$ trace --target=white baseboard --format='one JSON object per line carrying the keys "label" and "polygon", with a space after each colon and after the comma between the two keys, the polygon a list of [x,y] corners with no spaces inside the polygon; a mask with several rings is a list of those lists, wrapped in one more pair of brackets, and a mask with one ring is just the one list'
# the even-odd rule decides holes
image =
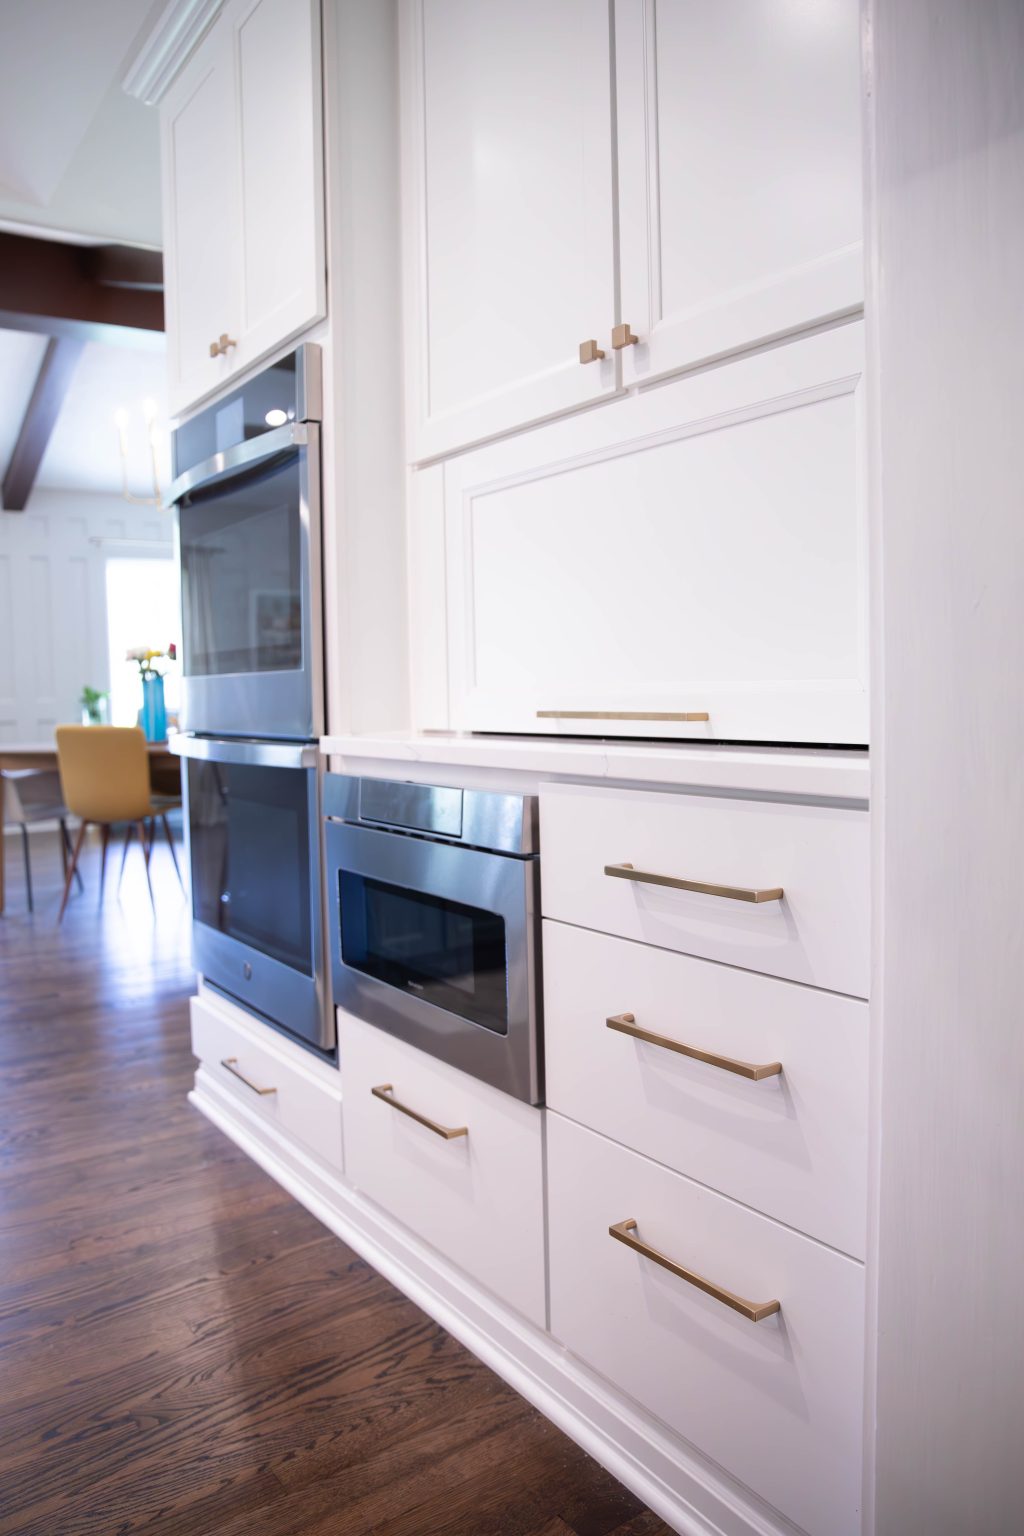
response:
{"label": "white baseboard", "polygon": [[488,1293],[342,1180],[337,1174],[261,1118],[200,1065],[189,1101],[315,1216],[619,1480],[681,1536],[800,1536],[796,1528],[667,1430],[586,1367],[555,1340]]}

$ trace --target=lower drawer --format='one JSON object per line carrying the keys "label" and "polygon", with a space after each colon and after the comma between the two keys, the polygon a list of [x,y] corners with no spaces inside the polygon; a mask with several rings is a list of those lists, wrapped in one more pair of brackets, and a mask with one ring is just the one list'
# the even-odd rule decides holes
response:
{"label": "lower drawer", "polygon": [[[813,1536],[853,1536],[859,1532],[864,1278],[861,1265],[549,1111],[548,1128],[551,1332],[579,1357]],[[609,1234],[612,1227],[739,1298],[760,1304],[778,1300],[780,1309],[757,1322]]]}
{"label": "lower drawer", "polygon": [[214,1002],[201,995],[191,1000],[192,1049],[206,1071],[254,1112],[288,1136],[300,1142],[338,1172],[343,1169],[341,1078],[336,1070],[289,1043],[258,1022],[238,1019]]}
{"label": "lower drawer", "polygon": [[345,1091],[346,1174],[352,1183],[452,1262],[541,1327],[546,1323],[544,1271],[542,1113],[338,1009],[339,1057]]}

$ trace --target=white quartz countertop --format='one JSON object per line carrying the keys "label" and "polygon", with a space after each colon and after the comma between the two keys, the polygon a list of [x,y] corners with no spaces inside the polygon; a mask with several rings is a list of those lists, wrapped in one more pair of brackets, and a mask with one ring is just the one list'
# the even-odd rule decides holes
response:
{"label": "white quartz countertop", "polygon": [[606,781],[751,794],[769,794],[868,803],[870,768],[867,751],[722,746],[669,743],[588,741],[434,733],[392,735],[323,737],[320,746],[339,771],[366,776],[436,781],[439,770],[460,770],[482,784],[480,776],[526,775],[531,778]]}

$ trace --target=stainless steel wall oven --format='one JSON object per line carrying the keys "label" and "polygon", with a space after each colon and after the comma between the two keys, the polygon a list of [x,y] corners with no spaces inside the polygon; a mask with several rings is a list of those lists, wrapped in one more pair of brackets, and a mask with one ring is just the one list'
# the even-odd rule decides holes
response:
{"label": "stainless steel wall oven", "polygon": [[530,1104],[542,1102],[539,874],[536,797],[327,774],[324,791],[330,946],[335,1001],[352,1013]]}
{"label": "stainless steel wall oven", "polygon": [[323,730],[323,690],[320,525],[320,421],[322,410],[320,349],[308,343],[178,427],[173,435],[174,479],[168,498],[176,507],[182,598],[183,730],[260,738],[310,739]]}
{"label": "stainless steel wall oven", "polygon": [[321,782],[318,746],[180,735],[171,744],[184,760],[189,850],[192,883],[194,963],[205,979],[240,1003],[323,1052],[332,1049],[335,1037],[333,1010],[325,994],[320,877]]}

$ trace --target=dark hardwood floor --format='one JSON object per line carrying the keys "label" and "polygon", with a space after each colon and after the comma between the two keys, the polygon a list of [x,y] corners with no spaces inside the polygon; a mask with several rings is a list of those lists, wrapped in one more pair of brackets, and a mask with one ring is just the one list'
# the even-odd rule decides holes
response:
{"label": "dark hardwood floor", "polygon": [[55,923],[59,892],[57,848],[35,837],[36,916],[26,915],[18,860],[11,849],[7,913],[0,921],[0,1528],[4,1536],[348,1536],[662,1536],[668,1528],[278,1187],[185,1103],[193,1067],[188,1038],[188,914],[164,847],[154,855],[155,922],[135,848],[118,901],[115,859],[102,909],[97,902],[98,853],[85,854],[85,893],[72,896],[62,930]]}

